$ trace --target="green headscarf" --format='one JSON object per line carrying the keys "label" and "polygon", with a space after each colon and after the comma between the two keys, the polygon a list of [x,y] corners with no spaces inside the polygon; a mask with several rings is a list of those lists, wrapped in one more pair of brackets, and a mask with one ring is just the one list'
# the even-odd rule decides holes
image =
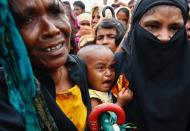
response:
{"label": "green headscarf", "polygon": [[31,66],[29,58],[23,41],[17,29],[14,21],[10,11],[9,12],[7,0],[0,0],[0,64],[4,67],[4,71],[6,83],[8,88],[8,94],[10,103],[11,103],[16,110],[20,113],[22,117],[26,127],[26,131],[39,131],[40,129],[38,118],[36,112],[35,106],[33,105],[32,100],[36,95],[36,89],[34,81],[34,77]]}

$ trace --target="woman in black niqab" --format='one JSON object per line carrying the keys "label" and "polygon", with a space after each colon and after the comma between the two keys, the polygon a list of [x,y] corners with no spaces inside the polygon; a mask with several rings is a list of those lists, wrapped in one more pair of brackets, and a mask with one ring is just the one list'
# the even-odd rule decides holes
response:
{"label": "woman in black niqab", "polygon": [[188,12],[188,8],[187,4],[185,0],[142,0],[138,1],[133,11],[132,21],[131,25],[131,29],[128,35],[127,42],[123,47],[126,52],[122,53],[116,54],[116,79],[122,72],[130,82],[129,88],[133,89],[134,95],[134,101],[125,107],[126,115],[127,122],[131,122],[135,124],[140,131],[185,131],[190,130],[190,65],[190,49],[187,38],[187,34],[184,26],[178,30],[169,41],[163,42],[142,27],[139,22],[145,13],[152,8],[159,5],[168,5],[175,6],[180,9],[184,20],[184,25],[185,25],[187,17]]}

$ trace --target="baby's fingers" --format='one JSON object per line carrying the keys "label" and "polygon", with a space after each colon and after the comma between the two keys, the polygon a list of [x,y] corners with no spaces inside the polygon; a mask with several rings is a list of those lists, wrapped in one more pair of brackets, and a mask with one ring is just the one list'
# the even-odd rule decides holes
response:
{"label": "baby's fingers", "polygon": [[132,89],[131,91],[128,87],[127,89],[123,91],[123,94],[129,95],[133,95]]}

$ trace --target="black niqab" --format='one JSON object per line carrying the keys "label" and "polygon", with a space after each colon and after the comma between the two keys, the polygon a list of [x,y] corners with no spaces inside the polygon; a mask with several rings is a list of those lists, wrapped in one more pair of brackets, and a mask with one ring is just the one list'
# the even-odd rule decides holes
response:
{"label": "black niqab", "polygon": [[185,0],[142,0],[137,2],[137,4],[134,9],[132,20],[132,24],[130,32],[124,47],[129,53],[129,59],[128,57],[129,66],[129,70],[131,78],[131,85],[134,91],[134,100],[127,108],[127,115],[126,117],[130,123],[130,121],[134,122],[139,128],[139,130],[150,131],[184,131],[189,130],[190,110],[190,46],[188,43],[186,31],[185,26],[181,29],[167,42],[162,42],[154,36],[139,25],[139,21],[146,12],[151,8],[158,5],[173,5],[181,9],[185,23],[186,21],[188,12],[188,8],[187,4]]}

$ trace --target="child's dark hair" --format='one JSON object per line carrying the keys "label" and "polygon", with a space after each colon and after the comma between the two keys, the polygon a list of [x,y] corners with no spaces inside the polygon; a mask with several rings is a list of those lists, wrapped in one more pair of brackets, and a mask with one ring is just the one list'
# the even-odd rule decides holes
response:
{"label": "child's dark hair", "polygon": [[72,4],[75,6],[79,6],[81,9],[85,10],[85,4],[81,1],[76,1]]}
{"label": "child's dark hair", "polygon": [[95,32],[95,42],[96,40],[97,32],[99,28],[111,29],[115,28],[113,29],[116,29],[117,34],[115,40],[116,45],[117,47],[120,43],[127,30],[127,29],[126,25],[121,22],[120,21],[115,19],[116,18],[105,18],[107,19],[103,19],[97,26]]}

